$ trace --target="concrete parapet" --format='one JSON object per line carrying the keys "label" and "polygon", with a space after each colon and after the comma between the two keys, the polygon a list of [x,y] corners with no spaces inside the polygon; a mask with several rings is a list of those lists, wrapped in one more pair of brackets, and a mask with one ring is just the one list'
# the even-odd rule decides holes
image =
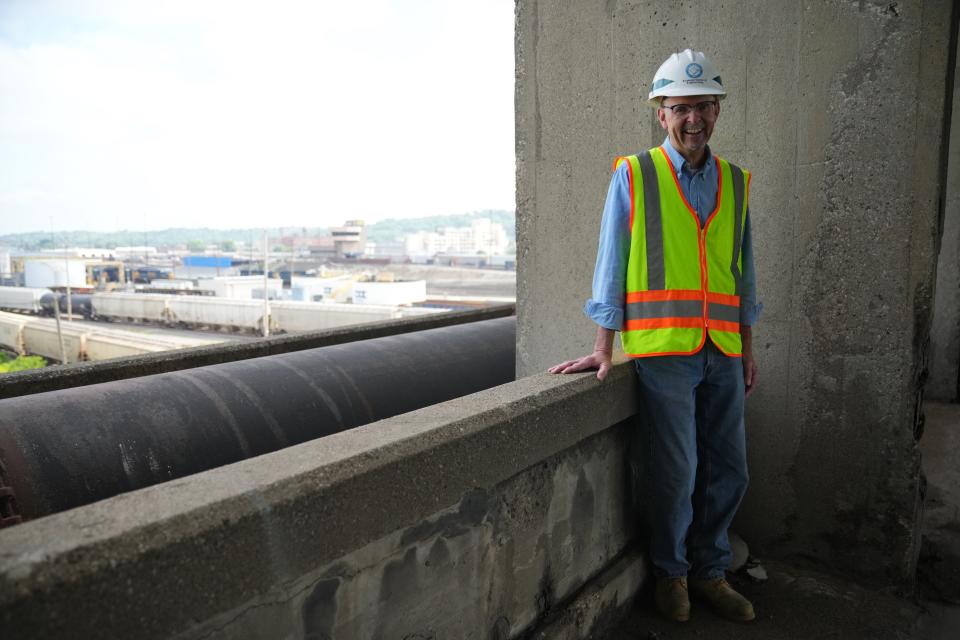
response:
{"label": "concrete parapet", "polygon": [[[591,375],[536,376],[228,466],[131,493],[0,531],[0,629],[19,639],[62,637],[103,638],[515,638],[548,624],[569,601],[586,612],[580,619],[602,619],[601,610],[620,608],[643,579],[635,561],[620,570],[633,533],[625,458],[635,404],[633,370],[621,363],[602,384]],[[584,625],[574,637],[585,637],[591,630]],[[595,589],[587,583],[601,575]]]}
{"label": "concrete parapet", "polygon": [[516,305],[507,304],[480,309],[365,323],[347,327],[272,337],[253,342],[219,344],[94,362],[83,362],[64,366],[13,373],[0,376],[0,399],[43,392],[230,362],[327,346],[513,315]]}

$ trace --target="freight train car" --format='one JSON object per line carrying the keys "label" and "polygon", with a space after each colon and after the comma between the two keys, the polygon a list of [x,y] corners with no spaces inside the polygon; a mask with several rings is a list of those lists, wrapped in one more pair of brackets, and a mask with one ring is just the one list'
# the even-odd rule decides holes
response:
{"label": "freight train car", "polygon": [[[148,293],[99,292],[91,294],[71,294],[69,307],[72,314],[94,319],[121,322],[140,322],[255,333],[260,334],[263,329],[264,306],[262,301],[254,300]],[[313,331],[370,322],[441,313],[449,309],[379,305],[286,301],[270,301],[270,333]],[[45,289],[17,287],[0,287],[0,310],[40,315],[53,316],[57,304],[62,314],[68,311],[67,295]]]}
{"label": "freight train car", "polygon": [[24,313],[41,314],[53,314],[56,295],[49,289],[45,288],[1,286],[0,291],[0,309]]}
{"label": "freight train car", "polygon": [[[91,296],[93,317],[104,320],[145,322],[203,328],[262,333],[264,306],[263,301],[161,294],[125,293],[96,293]],[[271,301],[270,306],[270,333],[319,330],[368,322],[439,313],[447,310],[383,305],[365,305],[284,301]]]}
{"label": "freight train car", "polygon": [[165,323],[169,320],[168,305],[168,299],[172,296],[161,294],[145,294],[112,292],[110,293],[96,293],[91,296],[92,312],[95,318],[108,320]]}
{"label": "freight train car", "polygon": [[[195,327],[205,327],[219,329],[261,331],[264,313],[264,303],[260,301],[223,298],[205,298],[190,296],[169,296],[167,303],[169,322]],[[272,327],[273,332],[277,329]]]}
{"label": "freight train car", "polygon": [[61,333],[67,363],[87,360],[96,361],[145,353],[156,352],[215,343],[221,341],[215,338],[200,338],[177,336],[163,336],[145,335],[117,329],[107,328],[102,325],[86,322],[61,322],[59,333],[55,321],[47,318],[32,318],[26,315],[0,312],[0,346],[19,354],[39,355],[51,360],[59,361],[63,359],[60,343]]}

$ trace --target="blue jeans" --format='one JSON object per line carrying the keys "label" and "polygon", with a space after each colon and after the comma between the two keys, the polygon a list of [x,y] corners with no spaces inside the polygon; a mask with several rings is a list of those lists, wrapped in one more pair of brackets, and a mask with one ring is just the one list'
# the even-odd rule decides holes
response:
{"label": "blue jeans", "polygon": [[743,415],[744,387],[741,358],[724,356],[708,339],[707,344],[696,354],[688,356],[661,356],[635,359],[639,381],[641,412],[641,446],[650,531],[650,555],[656,576],[692,576],[700,578],[722,578],[732,558],[727,532],[748,484]]}

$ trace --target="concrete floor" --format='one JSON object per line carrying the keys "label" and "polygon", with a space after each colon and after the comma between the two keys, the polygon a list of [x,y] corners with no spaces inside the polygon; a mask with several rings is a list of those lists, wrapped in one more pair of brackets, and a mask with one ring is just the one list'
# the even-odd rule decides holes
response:
{"label": "concrete floor", "polygon": [[759,583],[740,575],[731,577],[731,582],[756,604],[757,619],[751,624],[731,623],[717,616],[704,605],[695,602],[691,619],[688,623],[671,623],[661,619],[652,606],[652,592],[641,594],[637,606],[628,618],[605,638],[612,640],[680,640],[688,638],[727,640],[776,640],[820,638],[851,640],[954,640],[960,637],[960,464],[960,405],[927,403],[925,431],[920,446],[928,484],[924,523],[924,544],[919,572],[920,588],[917,596],[901,597],[894,593],[871,590],[845,579],[774,562],[764,563],[770,579]]}
{"label": "concrete floor", "polygon": [[960,461],[960,404],[928,403],[923,407],[926,418],[923,436],[920,443],[924,471],[927,481],[922,547],[919,573],[926,595],[931,598],[946,600],[960,605]]}
{"label": "concrete floor", "polygon": [[842,640],[956,640],[960,626],[960,608],[922,603],[890,593],[869,590],[847,580],[778,563],[765,563],[770,579],[761,583],[739,576],[731,576],[731,583],[754,603],[758,618],[751,623],[743,624],[726,621],[715,614],[704,604],[694,601],[691,619],[686,623],[672,623],[662,619],[653,609],[651,592],[643,593],[631,616],[605,637],[609,640],[680,640],[684,639],[749,640],[835,639]]}

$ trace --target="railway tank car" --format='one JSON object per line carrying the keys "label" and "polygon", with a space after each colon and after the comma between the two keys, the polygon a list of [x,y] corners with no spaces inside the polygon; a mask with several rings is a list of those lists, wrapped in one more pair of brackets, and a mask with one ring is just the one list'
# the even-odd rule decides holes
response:
{"label": "railway tank car", "polygon": [[71,294],[68,302],[68,296],[65,294],[58,294],[60,312],[64,314],[69,311],[73,314],[82,316],[85,318],[91,318],[92,314],[92,294]]}
{"label": "railway tank car", "polygon": [[[17,287],[1,286],[0,291],[0,310],[46,316],[54,316],[58,305],[61,313],[68,313],[68,302],[66,293],[58,293],[46,288]],[[91,317],[92,311],[92,298],[90,294],[71,293],[69,303],[69,308],[72,313],[87,318]]]}

